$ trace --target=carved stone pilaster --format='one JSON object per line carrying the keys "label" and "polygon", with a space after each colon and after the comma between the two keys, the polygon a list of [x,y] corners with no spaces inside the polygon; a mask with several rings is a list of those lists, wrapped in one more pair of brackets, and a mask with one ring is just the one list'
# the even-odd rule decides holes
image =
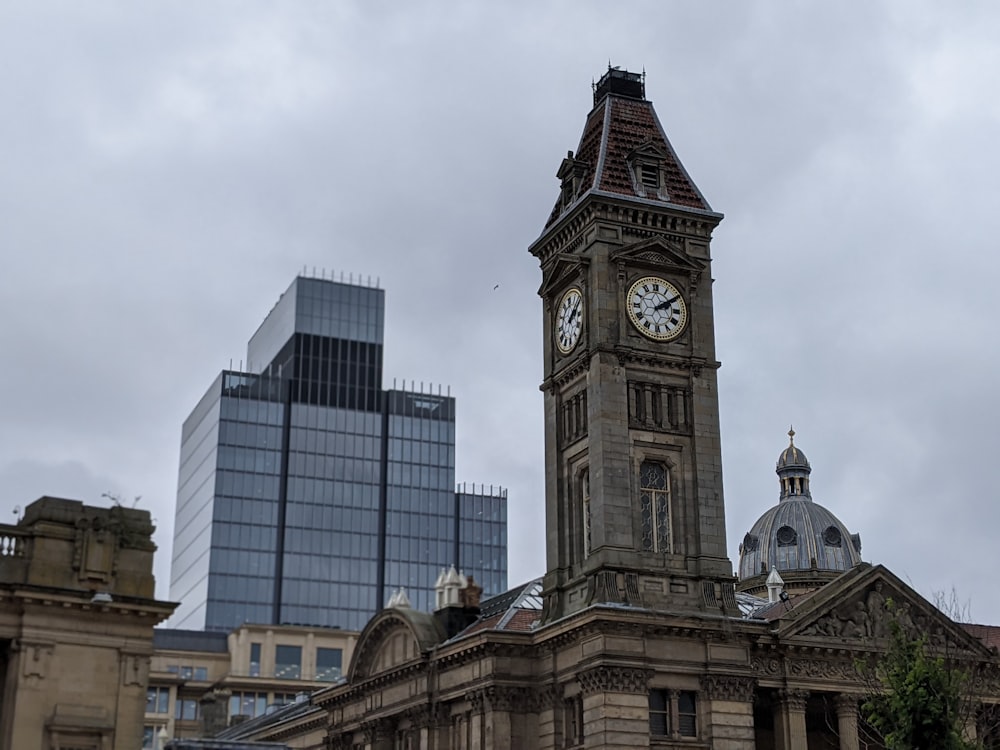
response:
{"label": "carved stone pilaster", "polygon": [[782,689],[778,691],[778,697],[781,704],[789,710],[798,711],[805,711],[806,705],[810,695],[809,691],[790,689]]}
{"label": "carved stone pilaster", "polygon": [[427,714],[427,720],[429,728],[440,728],[450,726],[451,722],[451,705],[443,703],[436,703],[428,707]]}
{"label": "carved stone pilaster", "polygon": [[472,713],[479,714],[484,711],[486,703],[486,698],[485,689],[479,689],[467,693],[466,698],[470,704]]}
{"label": "carved stone pilaster", "polygon": [[719,675],[708,675],[701,678],[701,688],[710,700],[720,700],[740,702],[749,702],[753,701],[756,682],[754,678],[747,676]]}
{"label": "carved stone pilaster", "polygon": [[534,711],[542,711],[552,709],[561,703],[563,696],[563,687],[557,684],[539,686],[534,692]]}
{"label": "carved stone pilaster", "polygon": [[650,674],[647,670],[636,668],[599,666],[578,674],[578,679],[584,694],[591,694],[599,692],[638,693],[646,693],[648,689],[648,682]]}
{"label": "carved stone pilaster", "polygon": [[378,741],[392,738],[395,728],[395,722],[387,718],[381,718],[368,721],[361,726],[366,742],[370,744]]}
{"label": "carved stone pilaster", "polygon": [[858,709],[859,697],[851,694],[841,693],[836,695],[834,701],[836,709],[838,715],[856,713]]}

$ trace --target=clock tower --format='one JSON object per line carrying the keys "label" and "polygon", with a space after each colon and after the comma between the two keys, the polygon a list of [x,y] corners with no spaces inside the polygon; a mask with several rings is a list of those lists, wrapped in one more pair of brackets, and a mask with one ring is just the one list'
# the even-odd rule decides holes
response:
{"label": "clock tower", "polygon": [[547,572],[544,581],[545,618],[548,622],[595,603],[615,603],[677,613],[737,614],[733,573],[726,546],[713,315],[710,240],[723,215],[713,211],[680,163],[644,91],[644,75],[611,68],[594,86],[594,100],[576,154],[570,151],[559,167],[560,195],[541,235],[529,248],[541,265],[544,318]]}

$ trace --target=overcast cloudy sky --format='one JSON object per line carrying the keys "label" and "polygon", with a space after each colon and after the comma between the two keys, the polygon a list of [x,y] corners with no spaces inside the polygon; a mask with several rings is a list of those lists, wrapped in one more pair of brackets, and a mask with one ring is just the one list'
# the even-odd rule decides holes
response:
{"label": "overcast cloudy sky", "polygon": [[302,268],[376,276],[387,294],[386,378],[449,385],[458,400],[458,481],[492,482],[510,488],[510,583],[543,573],[542,339],[538,265],[528,252],[559,192],[555,172],[567,149],[575,149],[592,101],[590,83],[611,63],[647,73],[647,91],[682,161],[715,210],[726,214],[713,243],[726,493],[731,558],[752,522],[778,499],[774,466],[791,422],[813,466],[812,495],[862,536],[864,559],[885,564],[927,596],[954,587],[977,621],[1000,623],[997,577],[1000,279],[1000,82],[1000,6],[992,2],[589,2],[70,2],[6,0],[0,10],[0,509],[11,523],[15,507],[47,493],[102,504],[105,491],[140,500],[158,521],[157,594],[166,598],[181,423],[219,370],[244,358],[246,340]]}

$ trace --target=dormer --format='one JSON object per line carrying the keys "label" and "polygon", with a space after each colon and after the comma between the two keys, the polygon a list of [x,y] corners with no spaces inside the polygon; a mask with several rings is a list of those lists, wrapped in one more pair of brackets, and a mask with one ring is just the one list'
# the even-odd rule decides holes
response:
{"label": "dormer", "polygon": [[583,182],[589,166],[586,162],[574,158],[573,151],[567,151],[567,157],[563,160],[557,173],[557,177],[561,182],[561,208],[565,209],[573,203],[582,191]]}
{"label": "dormer", "polygon": [[637,196],[645,198],[656,198],[662,200],[670,200],[666,187],[666,174],[665,165],[668,154],[649,139],[626,156],[633,187]]}

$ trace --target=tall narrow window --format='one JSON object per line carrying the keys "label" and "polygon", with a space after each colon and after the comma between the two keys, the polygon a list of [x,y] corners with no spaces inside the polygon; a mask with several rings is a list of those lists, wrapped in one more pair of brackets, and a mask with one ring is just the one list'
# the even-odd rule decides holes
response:
{"label": "tall narrow window", "polygon": [[668,690],[656,689],[649,692],[649,712],[650,734],[656,737],[670,737],[670,703]]}
{"label": "tall narrow window", "polygon": [[640,173],[640,180],[643,186],[651,189],[655,191],[659,186],[659,170],[657,166],[653,164],[642,164],[639,169]]}
{"label": "tall narrow window", "polygon": [[585,469],[582,474],[580,483],[581,491],[581,505],[583,545],[583,555],[585,559],[591,552],[591,517],[590,496],[589,469]]}
{"label": "tall narrow window", "polygon": [[582,745],[584,741],[583,707],[583,697],[579,694],[565,700],[564,705],[564,747],[569,748],[574,748]]}
{"label": "tall narrow window", "polygon": [[697,737],[697,729],[696,695],[693,691],[680,691],[678,695],[678,728],[680,736],[685,737]]}
{"label": "tall narrow window", "polygon": [[665,467],[661,463],[646,461],[640,465],[640,505],[642,528],[642,550],[666,553],[671,552],[670,537],[670,519],[668,474]]}
{"label": "tall narrow window", "polygon": [[249,676],[255,677],[260,676],[261,647],[261,643],[250,643]]}

